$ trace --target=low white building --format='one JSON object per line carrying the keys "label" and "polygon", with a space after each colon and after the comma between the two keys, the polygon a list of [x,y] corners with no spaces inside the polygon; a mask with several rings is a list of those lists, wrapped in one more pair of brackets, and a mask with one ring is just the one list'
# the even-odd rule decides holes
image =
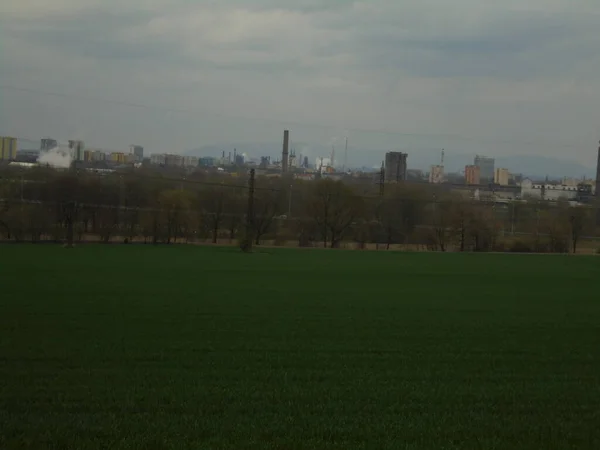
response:
{"label": "low white building", "polygon": [[30,169],[37,166],[39,165],[37,163],[33,163],[21,162],[14,161],[7,164],[11,167],[19,167],[27,169]]}
{"label": "low white building", "polygon": [[579,191],[576,186],[555,185],[547,184],[535,184],[529,179],[524,179],[521,183],[521,198],[526,199],[527,197],[531,197],[537,199],[552,201],[565,200],[573,200],[577,199]]}

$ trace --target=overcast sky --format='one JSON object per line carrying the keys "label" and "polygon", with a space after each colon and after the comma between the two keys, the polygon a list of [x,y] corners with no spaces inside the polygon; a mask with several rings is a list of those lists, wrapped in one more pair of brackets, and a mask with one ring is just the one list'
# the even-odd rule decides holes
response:
{"label": "overcast sky", "polygon": [[372,151],[375,164],[382,159],[376,150],[401,149],[411,152],[444,147],[450,152],[502,155],[525,153],[567,158],[595,165],[595,150],[600,134],[600,2],[596,0],[293,0],[21,0],[0,2],[0,133],[35,139],[46,135],[60,139],[81,138],[90,146],[119,150],[133,143],[144,145],[150,152],[169,151],[180,152],[205,145],[234,142],[280,142],[283,128],[289,127],[294,141],[327,146],[348,136],[353,146]]}

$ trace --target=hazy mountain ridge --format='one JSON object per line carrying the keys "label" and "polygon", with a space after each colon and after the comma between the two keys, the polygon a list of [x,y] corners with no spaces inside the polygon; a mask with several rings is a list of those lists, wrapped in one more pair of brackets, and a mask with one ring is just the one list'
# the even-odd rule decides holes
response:
{"label": "hazy mountain ridge", "polygon": [[[534,155],[510,155],[495,158],[497,168],[507,168],[512,173],[522,174],[526,176],[559,178],[564,177],[585,178],[595,178],[595,168],[585,166],[576,162],[551,157]],[[220,157],[224,150],[226,157],[235,148],[239,154],[245,153],[252,158],[258,159],[262,156],[270,156],[274,160],[281,158],[281,145],[270,143],[236,143],[232,144],[210,145],[187,151],[186,154],[198,156],[207,156]],[[368,150],[349,147],[348,152],[348,167],[379,167],[387,150]],[[441,155],[440,150],[427,149],[405,150],[408,154],[408,169],[419,169],[427,172],[432,164],[439,164]],[[450,151],[446,151],[444,164],[447,172],[463,172],[465,166],[473,163],[475,154],[454,153]],[[317,156],[329,156],[332,148],[302,144],[296,144],[294,148],[297,156],[309,156],[309,162],[313,165]],[[344,147],[336,148],[336,166],[342,166],[344,159]]]}

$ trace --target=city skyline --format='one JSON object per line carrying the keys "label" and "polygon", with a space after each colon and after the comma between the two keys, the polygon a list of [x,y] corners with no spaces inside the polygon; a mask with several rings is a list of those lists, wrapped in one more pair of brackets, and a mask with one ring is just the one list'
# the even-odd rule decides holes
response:
{"label": "city skyline", "polygon": [[[493,155],[459,154],[442,150],[446,155],[444,166],[439,166],[440,149],[419,149],[426,151],[408,151],[411,156],[407,169],[427,172],[441,167],[443,173],[465,174],[465,166],[475,163],[478,157],[495,161],[512,173],[541,178],[548,176],[554,179],[566,177],[587,178],[595,177],[594,168],[583,166],[569,160],[527,155],[497,158]],[[234,143],[218,146],[205,146],[189,151],[157,151],[145,153],[147,156],[168,154],[184,156],[207,157],[218,157],[224,153],[231,153],[230,149],[240,149],[239,154],[244,154],[246,159],[259,163],[263,157],[268,156],[274,161],[281,161],[281,144],[269,143]],[[378,171],[381,167],[378,158],[384,159],[387,149],[380,149],[365,153],[370,159],[356,160],[356,149],[349,146],[349,152],[353,161],[346,164],[346,159],[336,158],[336,167],[362,170],[368,168]],[[59,149],[65,150],[73,140],[54,139],[46,136],[38,140],[18,138],[18,148],[26,152],[37,152],[47,150],[48,141],[58,145]],[[306,157],[314,159],[324,158],[329,161],[330,152],[336,148],[325,148],[321,146],[312,146],[301,142],[291,147],[291,151],[298,153],[298,157]],[[127,154],[137,147],[144,154],[144,146],[130,145],[125,148],[107,148],[103,146],[91,145],[87,141],[83,147],[97,152]],[[494,175],[483,178],[494,178]],[[392,154],[398,150],[391,150]],[[401,153],[407,153],[406,149]]]}
{"label": "city skyline", "polygon": [[481,153],[499,157],[522,154],[571,159],[587,166],[596,165],[595,147],[600,131],[595,112],[600,99],[600,56],[595,50],[600,43],[596,25],[600,10],[593,2],[533,1],[525,8],[518,2],[411,2],[327,2],[301,1],[285,3],[261,1],[190,5],[183,2],[154,2],[152,9],[141,2],[58,1],[30,0],[0,6],[0,35],[5,43],[0,71],[2,77],[0,123],[2,134],[28,138],[33,133],[81,140],[113,149],[126,148],[132,143],[141,143],[148,153],[167,151],[183,152],[201,146],[228,142],[277,142],[282,128],[292,128],[297,139],[329,147],[348,137],[354,148],[373,152],[363,157],[377,164],[380,150],[416,151],[445,148],[448,153]]}

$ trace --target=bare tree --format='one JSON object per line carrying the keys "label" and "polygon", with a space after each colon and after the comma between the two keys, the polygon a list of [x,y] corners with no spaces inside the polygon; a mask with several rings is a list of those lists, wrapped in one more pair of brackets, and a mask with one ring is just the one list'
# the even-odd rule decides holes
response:
{"label": "bare tree", "polygon": [[578,244],[584,233],[593,228],[590,211],[587,207],[574,206],[567,209],[570,230],[571,244],[573,253],[577,253]]}
{"label": "bare tree", "polygon": [[394,243],[403,243],[413,232],[422,214],[424,203],[422,195],[417,192],[400,186],[388,191],[375,210],[375,215],[380,226],[387,250]]}
{"label": "bare tree", "polygon": [[205,191],[200,191],[200,204],[202,212],[202,219],[210,231],[212,237],[212,241],[215,245],[218,241],[219,232],[225,220],[228,204],[231,200],[231,196],[225,190],[225,188],[212,188]]}
{"label": "bare tree", "polygon": [[192,202],[191,194],[186,191],[173,189],[171,190],[163,191],[159,196],[158,202],[161,208],[162,218],[162,222],[164,225],[166,236],[166,243],[169,244],[172,240],[176,241],[178,237],[181,237],[187,229],[191,215],[190,207]]}
{"label": "bare tree", "polygon": [[431,217],[432,215],[431,226],[432,232],[431,241],[434,247],[438,250],[445,252],[447,249],[449,239],[450,223],[450,218],[451,210],[449,201],[438,201],[437,195],[435,196],[431,205]]}
{"label": "bare tree", "polygon": [[254,200],[254,213],[252,219],[252,225],[254,233],[255,244],[259,245],[264,235],[271,231],[275,224],[275,218],[281,214],[282,208],[282,204],[279,192],[273,191],[263,191],[257,193]]}
{"label": "bare tree", "polygon": [[330,243],[331,248],[337,248],[343,238],[345,233],[351,226],[354,221],[362,214],[364,205],[362,199],[349,188],[340,181],[322,180],[316,183],[312,190],[312,194],[308,201],[307,210],[310,217],[314,220],[315,224],[321,235],[324,248]]}
{"label": "bare tree", "polygon": [[72,247],[74,243],[74,227],[79,215],[81,204],[81,199],[86,193],[83,185],[76,174],[72,173],[68,173],[57,178],[51,187],[53,191],[53,196],[57,206],[58,220],[66,230],[66,247]]}
{"label": "bare tree", "polygon": [[449,216],[449,222],[452,234],[458,245],[460,252],[463,252],[468,249],[468,240],[471,236],[470,231],[474,222],[473,211],[471,204],[463,200],[459,200],[449,204],[450,211]]}

